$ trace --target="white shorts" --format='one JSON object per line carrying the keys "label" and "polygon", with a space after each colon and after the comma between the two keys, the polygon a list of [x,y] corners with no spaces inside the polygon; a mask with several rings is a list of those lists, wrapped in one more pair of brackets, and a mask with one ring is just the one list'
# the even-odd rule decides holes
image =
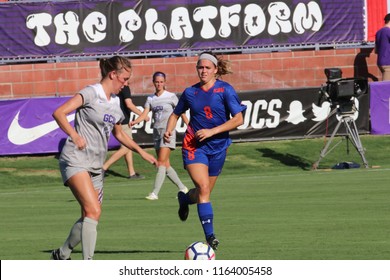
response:
{"label": "white shorts", "polygon": [[176,147],[176,133],[174,133],[172,134],[170,143],[166,143],[165,144],[163,136],[164,138],[165,129],[163,128],[154,128],[153,131],[153,136],[154,148],[157,150],[163,147],[166,147],[172,149],[170,150],[174,150]]}
{"label": "white shorts", "polygon": [[81,167],[69,166],[68,163],[64,162],[65,161],[60,161],[59,164],[62,177],[64,185],[68,187],[68,181],[71,177],[80,172],[86,171],[90,174],[93,185],[95,190],[102,190],[103,188],[103,173],[92,173],[85,168]]}

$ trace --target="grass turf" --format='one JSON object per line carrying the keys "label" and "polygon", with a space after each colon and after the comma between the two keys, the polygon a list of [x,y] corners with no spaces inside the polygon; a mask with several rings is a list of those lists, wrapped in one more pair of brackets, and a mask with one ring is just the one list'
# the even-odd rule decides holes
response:
{"label": "grass turf", "polygon": [[[351,161],[362,163],[358,154],[351,145],[349,155],[345,141],[323,159],[317,171],[311,170],[311,166],[319,157],[325,139],[311,139],[232,144],[225,166],[211,197],[215,214],[215,231],[221,242],[216,259],[321,260],[335,259],[368,260],[389,259],[390,251],[389,231],[390,192],[388,185],[390,166],[387,156],[390,148],[388,136],[361,136],[370,168],[343,170],[330,170],[336,162]],[[151,191],[156,170],[135,155],[136,171],[146,176],[145,180],[133,181],[126,179],[125,165],[123,160],[113,165],[105,184],[105,193],[102,216],[98,228],[98,239],[94,259],[165,260],[183,259],[185,247],[194,241],[203,240],[203,232],[199,223],[195,206],[191,207],[189,219],[184,224],[177,216],[176,188],[167,178],[157,201],[147,201],[144,197]],[[54,156],[22,157],[0,157],[0,258],[4,260],[35,259],[48,259],[50,251],[63,243],[72,224],[79,216],[79,206],[69,190],[62,186],[57,161]],[[171,162],[187,187],[192,185],[187,174],[182,168],[180,149],[172,153]],[[82,259],[79,245],[72,254],[72,259]]]}

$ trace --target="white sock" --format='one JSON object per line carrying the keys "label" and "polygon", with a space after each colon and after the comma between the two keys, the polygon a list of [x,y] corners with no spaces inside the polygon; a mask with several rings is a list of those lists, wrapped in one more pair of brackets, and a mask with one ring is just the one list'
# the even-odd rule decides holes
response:
{"label": "white sock", "polygon": [[164,166],[159,166],[158,169],[155,180],[154,185],[153,193],[157,195],[158,195],[159,192],[165,179],[166,175],[166,167]]}
{"label": "white sock", "polygon": [[180,190],[186,190],[186,186],[182,183],[175,170],[170,166],[167,170],[167,172],[166,172],[168,177],[179,189]]}
{"label": "white sock", "polygon": [[92,260],[93,258],[94,253],[96,244],[97,236],[97,227],[98,221],[92,219],[87,217],[85,217],[83,222],[82,225],[81,237],[82,241],[82,247],[83,259],[86,260]]}
{"label": "white sock", "polygon": [[62,259],[68,259],[74,247],[76,247],[81,241],[81,234],[83,218],[80,218],[80,219],[76,221],[71,230],[66,241],[60,249],[60,255]]}

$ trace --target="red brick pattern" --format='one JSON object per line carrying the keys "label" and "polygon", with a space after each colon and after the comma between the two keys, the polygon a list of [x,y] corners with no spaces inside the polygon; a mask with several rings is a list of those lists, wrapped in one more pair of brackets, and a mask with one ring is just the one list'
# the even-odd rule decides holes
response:
{"label": "red brick pattern", "polygon": [[[343,72],[343,77],[353,77],[355,73],[368,77],[373,76],[380,80],[381,75],[376,65],[376,55],[372,49],[331,49],[319,51],[309,50],[280,52],[224,55],[224,58],[231,60],[233,73],[222,78],[234,86],[237,91],[242,91],[260,89],[271,89],[321,86],[326,80],[324,73],[324,68],[333,67],[341,68]],[[58,96],[65,96],[72,95],[88,84],[99,82],[100,76],[98,61],[87,61],[85,62],[48,63],[8,65],[0,65],[0,99],[24,98]],[[188,86],[198,81],[195,68],[196,57],[177,57],[175,58],[160,58],[132,59],[133,73],[130,84],[133,94],[149,94],[153,92],[151,77],[155,71],[164,71],[167,75],[167,89],[173,92],[180,93]]]}

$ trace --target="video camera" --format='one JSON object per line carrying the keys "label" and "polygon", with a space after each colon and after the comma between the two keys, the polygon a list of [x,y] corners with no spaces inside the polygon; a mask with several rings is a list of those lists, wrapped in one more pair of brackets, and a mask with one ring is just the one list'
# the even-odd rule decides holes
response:
{"label": "video camera", "polygon": [[341,69],[337,68],[326,68],[324,71],[327,78],[326,84],[321,89],[321,93],[326,96],[328,101],[333,105],[339,105],[340,111],[354,111],[354,98],[358,97],[361,95],[368,93],[368,80],[363,78],[342,78],[342,73]]}
{"label": "video camera", "polygon": [[364,94],[368,93],[368,83],[367,79],[361,78],[342,78],[342,73],[341,69],[337,68],[326,68],[324,71],[327,78],[325,89],[323,88],[327,94],[331,102],[338,104],[350,101],[353,97],[357,97]]}

